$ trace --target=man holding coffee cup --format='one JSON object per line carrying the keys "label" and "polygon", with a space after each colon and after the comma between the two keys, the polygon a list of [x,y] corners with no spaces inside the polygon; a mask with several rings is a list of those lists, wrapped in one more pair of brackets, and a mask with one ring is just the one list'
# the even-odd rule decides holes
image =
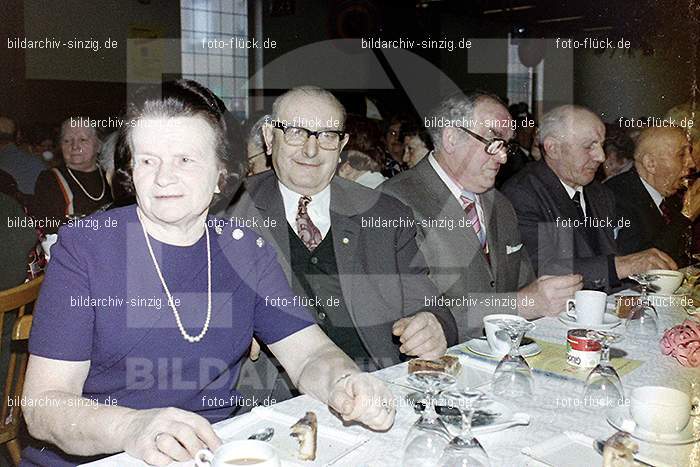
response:
{"label": "man holding coffee cup", "polygon": [[539,136],[544,155],[543,159],[527,166],[505,184],[503,191],[513,204],[523,240],[537,275],[575,273],[582,274],[588,288],[617,288],[623,278],[652,269],[677,269],[676,263],[665,253],[655,248],[619,256],[616,242],[618,218],[613,193],[594,179],[596,171],[605,158],[602,144],[605,138],[605,126],[597,115],[584,107],[565,105],[549,110],[542,119]]}

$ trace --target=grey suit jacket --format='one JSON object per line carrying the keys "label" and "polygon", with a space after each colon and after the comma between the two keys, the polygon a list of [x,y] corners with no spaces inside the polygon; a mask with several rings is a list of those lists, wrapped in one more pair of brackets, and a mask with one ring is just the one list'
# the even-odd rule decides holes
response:
{"label": "grey suit jacket", "polygon": [[467,220],[461,205],[435,171],[426,157],[413,168],[394,177],[380,186],[383,191],[394,196],[412,208],[417,222],[417,237],[420,249],[428,261],[430,277],[444,296],[452,301],[450,308],[456,318],[461,340],[481,334],[483,316],[493,313],[516,313],[515,292],[533,280],[534,276],[529,260],[521,242],[515,214],[511,205],[505,197],[494,188],[480,195],[485,221],[490,260],[489,266],[477,237]]}
{"label": "grey suit jacket", "polygon": [[[415,229],[407,219],[412,219],[410,209],[389,196],[335,176],[331,183],[330,211],[334,245],[340,283],[346,305],[354,325],[369,354],[380,368],[400,362],[399,346],[392,338],[392,325],[397,320],[424,310],[434,314],[443,327],[449,347],[457,342],[457,328],[449,309],[442,306],[426,306],[426,301],[440,294],[429,278],[425,261],[416,244]],[[290,282],[292,278],[288,230],[283,201],[274,172],[269,171],[249,179],[246,184],[247,192],[233,208],[227,211],[227,216],[235,220],[256,220],[257,224],[251,227],[276,247],[278,258]],[[393,225],[383,228],[369,227],[374,220],[388,221]],[[304,289],[294,290],[299,295],[305,295]]]}
{"label": "grey suit jacket", "polygon": [[618,254],[613,232],[617,220],[614,196],[608,188],[595,181],[584,187],[587,217],[604,222],[610,220],[613,225],[589,230],[586,234],[583,229],[570,227],[561,221],[577,218],[577,210],[558,178],[545,162],[542,160],[528,165],[508,181],[504,186],[503,191],[513,204],[516,211],[523,240],[538,275],[552,274],[557,275],[576,273],[582,274],[588,286],[592,286],[594,280],[601,280],[605,286],[617,285],[609,281],[610,266],[608,256]]}

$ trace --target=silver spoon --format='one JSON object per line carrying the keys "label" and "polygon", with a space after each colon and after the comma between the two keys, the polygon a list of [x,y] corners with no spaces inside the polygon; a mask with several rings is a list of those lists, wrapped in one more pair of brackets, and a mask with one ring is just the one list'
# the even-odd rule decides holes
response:
{"label": "silver spoon", "polygon": [[263,428],[257,431],[248,437],[249,440],[253,440],[266,441],[270,440],[274,434],[274,427],[266,427],[268,428]]}

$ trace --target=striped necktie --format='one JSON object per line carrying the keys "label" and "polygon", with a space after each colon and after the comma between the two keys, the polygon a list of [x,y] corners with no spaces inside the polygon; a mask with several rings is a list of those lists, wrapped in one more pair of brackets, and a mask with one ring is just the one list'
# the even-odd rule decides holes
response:
{"label": "striped necktie", "polygon": [[476,197],[472,192],[463,191],[460,197],[468,221],[472,227],[480,242],[483,251],[490,264],[488,244],[485,231],[482,229],[478,214],[476,202]]}

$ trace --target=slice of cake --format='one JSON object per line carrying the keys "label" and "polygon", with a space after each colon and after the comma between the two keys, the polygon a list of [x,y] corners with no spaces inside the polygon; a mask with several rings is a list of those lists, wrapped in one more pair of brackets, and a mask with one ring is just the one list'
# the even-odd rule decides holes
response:
{"label": "slice of cake", "polygon": [[413,373],[419,371],[435,371],[444,372],[454,376],[457,376],[461,370],[461,365],[457,357],[448,355],[445,355],[435,360],[415,359],[410,360],[408,364],[408,372]]}
{"label": "slice of cake", "polygon": [[296,438],[299,443],[297,457],[302,460],[315,460],[316,456],[317,442],[317,418],[314,412],[306,412],[305,416],[303,417],[290,427],[290,436]]}
{"label": "slice of cake", "polygon": [[603,454],[603,467],[630,467],[639,465],[634,460],[634,456],[640,447],[633,441],[628,433],[621,431],[616,433],[605,442]]}

